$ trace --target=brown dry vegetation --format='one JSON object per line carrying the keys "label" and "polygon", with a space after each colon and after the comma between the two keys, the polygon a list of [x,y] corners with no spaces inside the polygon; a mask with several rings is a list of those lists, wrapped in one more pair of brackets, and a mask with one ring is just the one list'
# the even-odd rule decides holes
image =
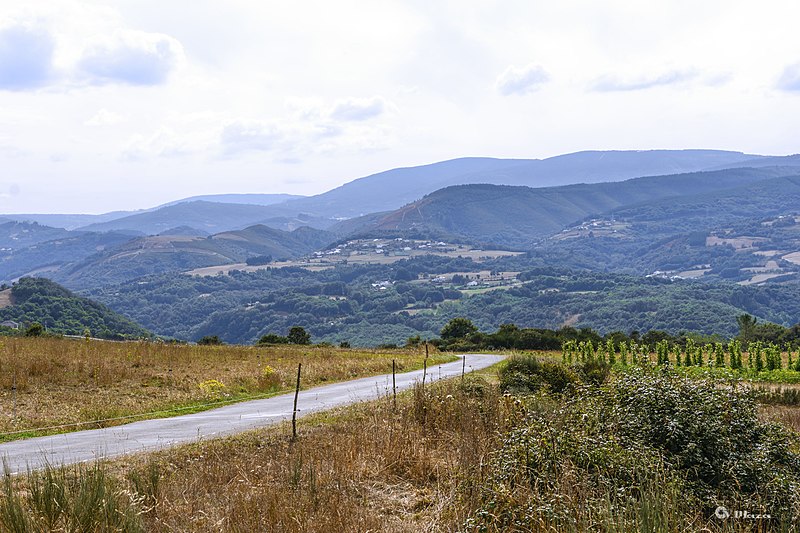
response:
{"label": "brown dry vegetation", "polygon": [[[105,465],[98,473],[75,467],[56,472],[57,484],[38,483],[43,486],[67,486],[73,495],[66,498],[69,518],[79,514],[93,478],[102,477],[103,499],[96,503],[90,530],[151,531],[333,531],[337,532],[386,531],[390,532],[445,531],[609,531],[751,531],[753,524],[722,525],[710,517],[693,485],[665,463],[654,447],[635,441],[622,448],[624,433],[606,432],[620,423],[618,418],[604,425],[610,413],[607,408],[615,387],[579,389],[577,398],[544,392],[520,399],[500,394],[500,388],[479,377],[469,376],[415,389],[399,397],[396,408],[389,398],[303,419],[298,441],[292,442],[286,425],[164,451],[149,456],[129,457]],[[0,525],[45,523],[50,513],[32,496],[37,477],[7,479],[5,495],[0,495]],[[696,415],[716,424],[711,431],[725,428],[716,405],[706,410],[683,409],[678,401],[677,422],[682,429],[691,428]],[[736,407],[738,400],[712,386],[698,386],[674,375],[675,383],[709,400]],[[648,399],[644,404],[659,410],[659,395],[649,393],[660,376],[645,370],[631,375],[628,385],[642,385]],[[757,494],[742,493],[745,502],[758,507]],[[114,499],[114,514],[103,511],[106,498]],[[708,426],[704,423],[694,428],[704,440]],[[776,531],[794,531],[795,521]],[[649,410],[628,429],[649,418]],[[761,465],[771,472],[772,463]]]}
{"label": "brown dry vegetation", "polygon": [[765,421],[778,422],[795,431],[800,433],[800,406],[772,405],[764,405],[760,407],[759,414],[760,419]]}
{"label": "brown dry vegetation", "polygon": [[[149,413],[180,407],[205,405],[215,402],[249,398],[290,389],[293,385],[298,361],[303,363],[303,387],[391,372],[392,359],[396,359],[399,371],[422,367],[424,350],[369,351],[307,346],[272,346],[268,347],[175,345],[139,342],[118,343],[50,338],[10,338],[0,339],[0,433]],[[209,380],[217,380],[226,386],[220,393],[205,391],[198,384]],[[429,365],[452,360],[452,356],[433,353]],[[15,382],[17,389],[15,422],[12,387]],[[106,425],[128,421],[120,420],[97,425]],[[61,430],[86,429],[82,426]],[[14,436],[0,435],[5,440]]]}
{"label": "brown dry vegetation", "polygon": [[185,447],[153,456],[151,464],[138,464],[135,469],[143,478],[153,465],[163,474],[157,489],[156,507],[144,516],[147,531],[326,531],[349,532],[451,531],[464,521],[475,505],[469,487],[480,485],[490,452],[497,447],[501,434],[522,411],[518,402],[500,397],[496,388],[468,378],[466,388],[456,380],[427,391],[418,386],[412,394],[401,397],[396,411],[389,399],[351,408],[303,424],[298,441],[291,443],[286,428],[273,428],[226,439]]}

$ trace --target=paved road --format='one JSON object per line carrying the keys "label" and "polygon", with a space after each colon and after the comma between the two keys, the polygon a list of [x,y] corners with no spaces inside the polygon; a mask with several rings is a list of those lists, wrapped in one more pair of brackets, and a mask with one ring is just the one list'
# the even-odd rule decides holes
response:
{"label": "paved road", "polygon": [[[169,418],[147,420],[104,429],[82,431],[16,441],[0,444],[0,454],[13,474],[42,468],[46,463],[52,465],[70,464],[165,448],[184,443],[226,435],[275,424],[292,418],[294,392],[265,399],[239,403],[203,412]],[[327,385],[301,391],[298,400],[298,417],[347,404],[375,399],[391,392],[391,374]],[[461,360],[428,368],[427,382],[461,375],[462,364]],[[499,362],[502,357],[490,355],[467,354],[466,359],[466,371],[482,369]],[[409,389],[416,381],[421,381],[423,370],[396,375],[397,390]]]}

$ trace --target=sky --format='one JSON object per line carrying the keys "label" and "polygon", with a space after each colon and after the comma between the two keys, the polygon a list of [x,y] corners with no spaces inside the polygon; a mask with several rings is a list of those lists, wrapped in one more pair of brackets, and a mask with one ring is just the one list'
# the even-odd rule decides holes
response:
{"label": "sky", "polygon": [[145,208],[188,196],[219,193],[270,193],[317,194],[357,178],[380,171],[467,156],[541,158],[588,149],[657,149],[708,148],[776,155],[797,154],[800,117],[800,4],[794,0],[545,0],[336,0],[309,1],[179,0],[0,0],[0,213],[94,213]]}

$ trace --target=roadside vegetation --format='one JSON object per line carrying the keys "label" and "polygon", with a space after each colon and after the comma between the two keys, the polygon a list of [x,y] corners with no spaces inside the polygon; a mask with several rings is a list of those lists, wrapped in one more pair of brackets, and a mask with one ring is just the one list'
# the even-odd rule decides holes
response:
{"label": "roadside vegetation", "polygon": [[[118,342],[50,337],[0,337],[0,440],[9,440],[43,434],[109,426],[144,418],[172,416],[236,401],[262,397],[293,390],[298,362],[303,364],[302,381],[303,387],[391,372],[393,358],[399,371],[422,368],[426,351],[421,347],[404,350],[353,350],[327,346],[295,345],[230,346],[226,345],[188,345],[147,342]],[[430,352],[429,365],[454,360],[454,356],[441,354],[435,351]]]}
{"label": "roadside vegetation", "polygon": [[[17,479],[8,477],[0,504],[0,524],[10,530],[65,529],[82,519],[83,530],[156,531],[347,531],[577,532],[683,531],[796,531],[800,524],[800,447],[797,405],[759,405],[758,396],[745,382],[685,375],[671,366],[645,363],[620,369],[597,358],[565,364],[548,356],[516,355],[493,371],[417,388],[398,397],[396,406],[390,397],[303,420],[298,440],[291,442],[286,425],[92,467],[53,469]],[[43,485],[64,502],[60,512],[46,507],[39,495]],[[763,518],[737,518],[734,511],[744,511]],[[85,499],[98,493],[114,497]]]}

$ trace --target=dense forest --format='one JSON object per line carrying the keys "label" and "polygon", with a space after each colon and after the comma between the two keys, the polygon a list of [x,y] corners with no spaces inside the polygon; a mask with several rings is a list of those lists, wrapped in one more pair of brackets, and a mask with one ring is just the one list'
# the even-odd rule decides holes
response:
{"label": "dense forest", "polygon": [[[234,271],[227,275],[204,277],[173,274],[143,278],[136,283],[99,288],[88,294],[160,335],[191,340],[215,334],[226,342],[251,343],[267,333],[284,334],[291,326],[302,326],[311,333],[315,342],[349,343],[364,346],[403,342],[410,337],[435,338],[450,319],[467,316],[482,331],[491,331],[508,322],[528,328],[590,327],[600,332],[664,330],[673,334],[687,332],[728,337],[737,334],[736,318],[744,312],[787,327],[800,321],[800,287],[796,284],[772,284],[757,286],[640,277],[562,268],[529,266],[535,259],[523,255],[479,264],[469,260],[429,256],[388,265],[342,266],[314,273],[301,268],[266,269],[251,273]],[[469,273],[488,270],[518,271],[512,284],[492,290],[472,290],[464,285]]]}
{"label": "dense forest", "polygon": [[83,335],[88,334],[94,337],[109,339],[142,338],[152,336],[149,332],[132,321],[112,311],[104,305],[76,295],[53,282],[43,278],[28,278],[21,279],[10,288],[11,305],[0,309],[0,321],[14,321],[26,329],[33,325],[38,325],[30,332],[39,333],[38,326],[51,333],[71,335]]}

